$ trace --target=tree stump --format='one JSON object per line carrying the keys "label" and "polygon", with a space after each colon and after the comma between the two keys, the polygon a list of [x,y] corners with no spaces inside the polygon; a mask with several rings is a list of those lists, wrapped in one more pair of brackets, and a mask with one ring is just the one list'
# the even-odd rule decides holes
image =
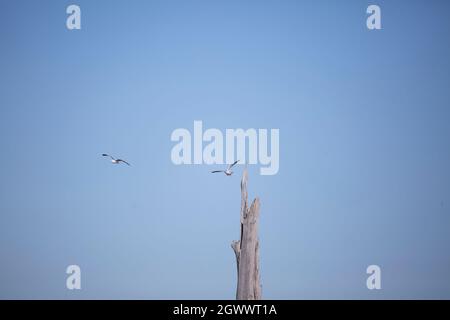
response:
{"label": "tree stump", "polygon": [[248,206],[247,180],[248,176],[247,169],[245,169],[241,181],[241,202],[240,219],[241,229],[240,240],[233,241],[231,245],[236,255],[237,269],[237,277],[238,279],[236,297],[237,300],[261,300],[261,292],[259,268],[259,249],[258,226],[260,202],[258,197],[254,199],[249,209]]}

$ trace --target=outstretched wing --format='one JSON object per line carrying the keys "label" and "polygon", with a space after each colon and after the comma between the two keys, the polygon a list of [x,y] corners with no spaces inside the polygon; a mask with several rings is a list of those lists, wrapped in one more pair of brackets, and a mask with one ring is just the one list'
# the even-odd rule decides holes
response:
{"label": "outstretched wing", "polygon": [[214,170],[216,171],[211,171],[211,173],[225,172],[222,170]]}
{"label": "outstretched wing", "polygon": [[114,160],[116,159],[110,155],[104,153],[103,155],[102,153],[102,156],[106,157],[110,157],[113,161]]}
{"label": "outstretched wing", "polygon": [[233,164],[229,165],[228,169],[230,169],[240,161],[238,160],[236,160]]}
{"label": "outstretched wing", "polygon": [[117,159],[117,162],[122,162],[128,165],[129,166],[131,165],[126,161],[121,159]]}

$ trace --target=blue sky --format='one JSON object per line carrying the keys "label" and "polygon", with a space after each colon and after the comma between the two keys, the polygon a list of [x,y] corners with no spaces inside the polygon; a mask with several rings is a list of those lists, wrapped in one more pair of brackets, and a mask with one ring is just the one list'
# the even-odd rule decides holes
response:
{"label": "blue sky", "polygon": [[[258,164],[249,167],[249,193],[261,198],[260,242],[263,297],[269,299],[311,299],[450,298],[450,169],[450,90],[450,22],[448,1],[158,1],[0,1],[0,146],[2,162],[0,171],[0,298],[234,299],[236,282],[235,257],[229,243],[239,237],[240,178],[242,165],[231,178],[209,174],[216,165],[175,166],[170,159],[172,130],[179,128],[193,129],[193,120],[202,120],[205,128],[278,128],[280,132],[280,170],[276,176],[260,176]],[[366,28],[366,6],[376,3],[382,8],[382,30],[370,31]],[[66,290],[66,266],[77,263],[82,269],[82,290]],[[75,3],[82,8],[82,30],[66,29],[66,6]],[[382,290],[367,290],[365,269],[374,263],[382,269]],[[114,166],[100,156],[104,151],[130,160],[132,167]]]}

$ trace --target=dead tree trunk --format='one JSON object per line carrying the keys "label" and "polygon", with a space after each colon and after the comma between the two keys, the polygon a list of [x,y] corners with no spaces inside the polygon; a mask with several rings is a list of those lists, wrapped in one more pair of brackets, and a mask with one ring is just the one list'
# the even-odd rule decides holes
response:
{"label": "dead tree trunk", "polygon": [[236,297],[237,300],[257,300],[261,299],[261,291],[259,269],[259,249],[258,226],[260,202],[258,197],[254,200],[249,209],[248,204],[247,181],[248,175],[247,170],[245,168],[241,182],[241,208],[240,217],[241,231],[240,240],[233,241],[231,245],[236,255],[237,267],[237,275],[238,279]]}

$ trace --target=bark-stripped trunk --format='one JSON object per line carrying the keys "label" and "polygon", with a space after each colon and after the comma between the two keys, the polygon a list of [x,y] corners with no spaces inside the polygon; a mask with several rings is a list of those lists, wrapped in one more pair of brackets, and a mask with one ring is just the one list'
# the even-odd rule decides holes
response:
{"label": "bark-stripped trunk", "polygon": [[233,241],[231,245],[236,255],[238,280],[236,298],[238,300],[257,300],[261,299],[261,291],[259,269],[259,251],[258,224],[260,203],[259,198],[254,199],[249,209],[248,206],[247,180],[248,176],[247,170],[245,168],[241,182],[241,211],[240,215],[241,229],[241,238],[237,241]]}

